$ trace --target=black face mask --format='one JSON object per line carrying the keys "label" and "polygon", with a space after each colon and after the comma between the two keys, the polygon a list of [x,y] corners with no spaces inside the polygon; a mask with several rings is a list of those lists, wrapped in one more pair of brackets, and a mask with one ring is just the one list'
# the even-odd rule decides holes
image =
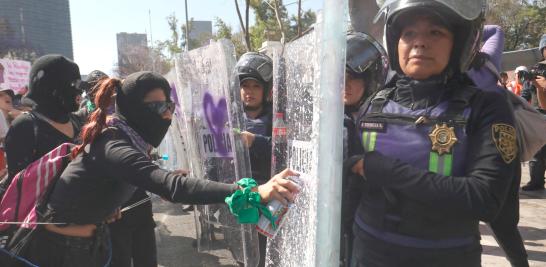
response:
{"label": "black face mask", "polygon": [[30,87],[27,96],[35,110],[54,121],[61,123],[68,123],[70,114],[78,109],[78,105],[76,101],[76,97],[81,94],[81,90],[77,89],[76,85],[80,78],[79,69],[75,63],[59,55],[46,55],[36,60],[31,68],[30,79]]}
{"label": "black face mask", "polygon": [[118,89],[116,100],[116,113],[122,118],[149,144],[157,148],[166,134],[171,123],[171,120],[163,119],[161,115],[146,105],[143,101],[146,94],[156,88],[160,88],[164,91],[168,101],[170,101],[170,87],[167,81],[159,75],[151,72],[139,72],[130,75],[123,81],[122,88]]}

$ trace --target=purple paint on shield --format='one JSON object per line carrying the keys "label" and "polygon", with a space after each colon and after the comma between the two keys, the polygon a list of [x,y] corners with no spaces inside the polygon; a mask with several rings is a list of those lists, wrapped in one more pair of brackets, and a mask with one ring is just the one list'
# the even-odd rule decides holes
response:
{"label": "purple paint on shield", "polygon": [[178,114],[180,114],[180,105],[176,90],[176,87],[174,83],[170,83],[171,91],[171,98],[173,102],[174,104],[175,102],[176,112]]}
{"label": "purple paint on shield", "polygon": [[225,156],[229,153],[226,145],[224,141],[223,134],[224,126],[228,119],[227,112],[227,103],[224,97],[220,99],[216,105],[214,102],[213,96],[207,92],[204,96],[203,101],[203,109],[204,115],[208,125],[210,131],[213,136],[215,142],[216,150],[220,155]]}

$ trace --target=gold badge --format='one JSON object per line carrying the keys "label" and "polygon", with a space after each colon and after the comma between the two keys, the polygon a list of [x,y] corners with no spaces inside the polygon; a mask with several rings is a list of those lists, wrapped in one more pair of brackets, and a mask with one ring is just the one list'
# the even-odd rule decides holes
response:
{"label": "gold badge", "polygon": [[514,127],[510,125],[504,124],[492,124],[492,136],[496,146],[501,155],[503,159],[506,163],[510,163],[516,158],[518,149],[516,139],[516,131]]}
{"label": "gold badge", "polygon": [[429,135],[430,139],[432,143],[432,150],[437,152],[440,155],[447,153],[451,153],[451,149],[458,140],[456,137],[455,132],[453,127],[448,127],[445,122],[442,125],[436,124]]}

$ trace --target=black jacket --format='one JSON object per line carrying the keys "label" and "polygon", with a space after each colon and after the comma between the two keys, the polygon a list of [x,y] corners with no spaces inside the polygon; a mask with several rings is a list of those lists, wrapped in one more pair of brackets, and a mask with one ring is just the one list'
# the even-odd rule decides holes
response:
{"label": "black jacket", "polygon": [[15,119],[7,134],[5,144],[7,158],[9,178],[11,178],[26,167],[31,163],[49,152],[56,147],[63,143],[77,143],[78,136],[83,124],[81,118],[74,114],[69,115],[70,121],[74,127],[74,138],[70,138],[56,129],[47,122],[29,113],[24,113]]}
{"label": "black jacket", "polygon": [[62,174],[53,191],[48,204],[47,217],[49,221],[80,224],[99,223],[130,199],[137,187],[141,188],[159,195],[173,202],[180,202],[192,204],[205,204],[220,203],[238,188],[236,184],[225,184],[204,180],[184,177],[161,169],[133,146],[128,136],[120,130],[113,128],[109,128],[100,135],[89,147],[88,151],[79,155],[70,163]]}
{"label": "black jacket", "polygon": [[256,119],[251,119],[245,116],[246,130],[256,135],[253,144],[249,149],[249,153],[253,178],[260,184],[267,182],[271,176],[271,160],[272,148],[271,144],[272,126],[272,117],[271,108],[268,104]]}
{"label": "black jacket", "polygon": [[[465,176],[446,176],[414,167],[395,158],[387,157],[376,151],[364,153],[364,169],[368,188],[364,193],[358,213],[364,212],[365,217],[374,215],[365,213],[369,212],[366,207],[379,207],[384,205],[385,196],[382,203],[369,203],[374,200],[366,194],[381,195],[389,191],[395,195],[398,203],[421,207],[425,213],[411,215],[419,217],[428,218],[432,221],[450,221],[450,223],[463,222],[468,225],[473,224],[471,231],[460,231],[469,234],[478,234],[478,220],[487,221],[493,220],[501,209],[519,162],[516,157],[507,163],[503,158],[497,144],[493,139],[492,128],[494,124],[500,123],[514,126],[514,117],[506,101],[499,94],[477,91],[470,102],[471,112],[466,129],[469,144],[466,159],[467,163],[464,172]],[[404,106],[412,108],[422,108],[429,103],[436,103],[449,96],[449,92],[433,87],[417,89],[411,86],[402,87],[397,82],[393,100]],[[418,236],[426,238],[429,234],[414,233]],[[428,232],[429,226],[422,225],[423,232]],[[445,233],[445,237],[449,237],[451,233]],[[395,206],[387,209],[397,209],[396,203]],[[437,236],[433,238],[442,238],[442,236]]]}

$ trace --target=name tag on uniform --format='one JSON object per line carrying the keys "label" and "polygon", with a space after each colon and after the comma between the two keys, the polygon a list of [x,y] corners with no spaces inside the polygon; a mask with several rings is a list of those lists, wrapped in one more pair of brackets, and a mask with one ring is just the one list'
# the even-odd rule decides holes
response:
{"label": "name tag on uniform", "polygon": [[360,121],[360,129],[363,130],[379,132],[385,132],[386,130],[386,126],[385,122],[373,121]]}

